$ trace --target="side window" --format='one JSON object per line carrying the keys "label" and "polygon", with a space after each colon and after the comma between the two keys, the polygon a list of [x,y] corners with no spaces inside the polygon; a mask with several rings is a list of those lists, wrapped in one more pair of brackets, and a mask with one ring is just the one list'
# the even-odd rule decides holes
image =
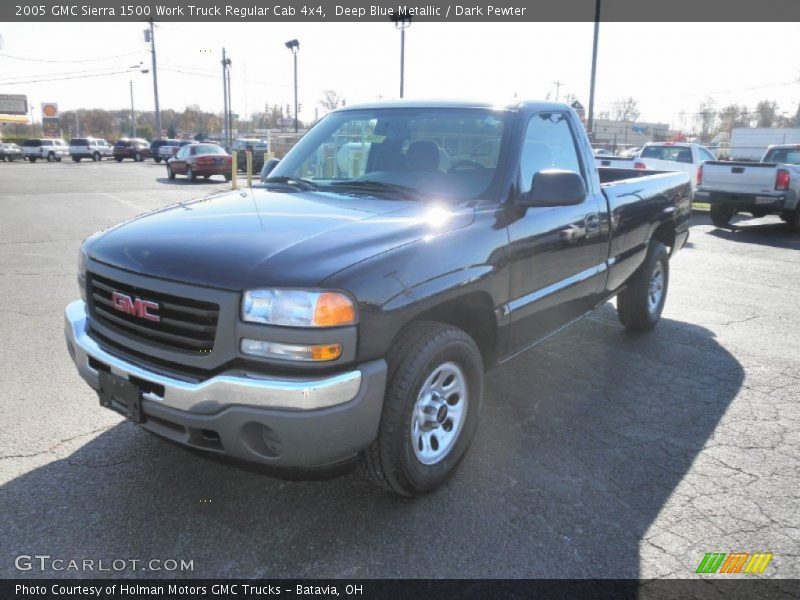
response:
{"label": "side window", "polygon": [[566,114],[557,112],[542,112],[534,115],[529,122],[524,140],[520,168],[520,191],[525,192],[530,190],[532,179],[537,172],[547,169],[559,169],[573,171],[583,175],[579,158],[576,149],[575,141]]}
{"label": "side window", "polygon": [[712,153],[705,149],[706,148],[701,148],[699,149],[700,155],[700,160],[703,161],[712,161],[716,160]]}

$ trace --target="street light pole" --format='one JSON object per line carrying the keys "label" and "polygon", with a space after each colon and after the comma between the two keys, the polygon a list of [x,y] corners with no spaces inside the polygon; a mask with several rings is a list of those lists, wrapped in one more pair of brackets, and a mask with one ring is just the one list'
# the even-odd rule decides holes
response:
{"label": "street light pole", "polygon": [[130,88],[131,112],[131,138],[135,138],[136,135],[135,111],[134,106],[133,83],[132,78],[129,82]]}
{"label": "street light pole", "polygon": [[228,110],[228,144],[231,145],[233,136],[233,110],[232,105],[231,82],[231,59],[227,58],[227,92],[228,96],[227,100]]}
{"label": "street light pole", "polygon": [[599,35],[599,27],[601,7],[601,0],[596,0],[594,27],[594,34],[592,58],[590,89],[590,93],[588,111],[587,129],[591,141],[594,140],[593,132],[594,122],[594,107],[595,91],[596,69]]}
{"label": "street light pole", "polygon": [[149,30],[145,30],[145,40],[150,42],[152,58],[153,84],[154,92],[155,114],[156,135],[157,139],[161,137],[161,117],[158,92],[157,69],[157,62],[154,35],[154,24],[152,18],[149,21]]}
{"label": "street light pole", "polygon": [[286,47],[289,48],[293,55],[294,71],[294,130],[296,134],[298,131],[298,94],[297,71],[297,56],[299,49],[299,42],[296,38],[285,43]]}
{"label": "street light pole", "polygon": [[389,18],[394,22],[396,28],[400,30],[401,38],[400,63],[400,98],[404,98],[404,87],[405,45],[405,30],[411,25],[411,17],[407,14],[400,13]]}

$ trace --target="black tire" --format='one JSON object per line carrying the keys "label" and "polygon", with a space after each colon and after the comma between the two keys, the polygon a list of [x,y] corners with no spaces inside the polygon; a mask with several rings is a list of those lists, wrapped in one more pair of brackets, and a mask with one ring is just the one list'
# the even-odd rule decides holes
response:
{"label": "black tire", "polygon": [[134,161],[137,162],[142,162],[144,159],[141,153],[137,152],[136,152],[134,156]]}
{"label": "black tire", "polygon": [[175,173],[174,172],[171,167],[172,166],[167,165],[167,169],[168,177],[170,180],[174,180],[176,177]]}
{"label": "black tire", "polygon": [[232,176],[230,174],[226,174],[224,177],[226,182],[230,182],[232,180]]}
{"label": "black tire", "polygon": [[[659,322],[667,296],[669,280],[669,256],[667,248],[662,243],[654,241],[650,243],[647,255],[644,262],[633,277],[628,286],[617,298],[617,311],[620,322],[630,331],[648,331],[653,329]],[[661,275],[659,292],[655,294],[654,289],[650,287],[659,271]]]}
{"label": "black tire", "polygon": [[73,162],[75,162],[77,163],[81,161],[81,157],[73,156],[72,158]]}
{"label": "black tire", "polygon": [[9,161],[9,158],[6,156],[4,154],[2,158],[3,162],[5,162]]}
{"label": "black tire", "polygon": [[55,160],[55,156],[51,151],[49,154],[48,152],[47,159],[46,157],[47,162],[52,162]]}
{"label": "black tire", "polygon": [[123,159],[123,157],[121,156],[116,156],[115,159],[118,163],[121,163]]}
{"label": "black tire", "polygon": [[160,156],[153,156],[154,160],[156,163],[160,163],[162,159]]}
{"label": "black tire", "polygon": [[712,204],[710,208],[710,214],[712,222],[716,227],[723,228],[727,227],[732,219],[736,212],[733,208],[727,207],[722,205]]}
{"label": "black tire", "polygon": [[794,233],[800,233],[800,206],[793,211],[787,211],[781,216],[786,222],[790,230]]}
{"label": "black tire", "polygon": [[60,162],[62,161],[62,157],[56,157],[56,162]]}
{"label": "black tire", "polygon": [[186,175],[189,181],[194,182],[196,182],[197,178],[197,175],[195,174],[190,166],[187,166],[186,171]]}
{"label": "black tire", "polygon": [[203,176],[205,181],[206,181],[210,180],[211,176],[212,175],[205,175]]}
{"label": "black tire", "polygon": [[98,162],[101,160],[101,156],[99,152],[95,152],[92,157],[92,160],[96,162]]}
{"label": "black tire", "polygon": [[[378,438],[362,453],[361,470],[370,481],[397,494],[410,497],[421,495],[435,490],[451,476],[465,453],[473,437],[477,426],[483,390],[483,365],[481,355],[473,339],[461,329],[440,322],[422,321],[411,324],[398,338],[388,356],[388,378]],[[466,387],[465,399],[455,398],[467,404],[459,432],[441,458],[432,464],[422,464],[413,446],[412,428],[421,388],[440,369],[449,363],[460,367]],[[441,421],[441,426],[446,429],[446,421]]]}
{"label": "black tire", "polygon": [[35,163],[38,157],[32,156],[27,159],[32,163]]}

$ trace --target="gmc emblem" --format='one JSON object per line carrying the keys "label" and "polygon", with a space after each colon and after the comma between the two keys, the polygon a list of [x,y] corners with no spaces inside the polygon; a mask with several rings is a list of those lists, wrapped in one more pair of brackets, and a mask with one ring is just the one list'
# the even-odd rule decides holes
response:
{"label": "gmc emblem", "polygon": [[112,300],[116,310],[130,315],[136,317],[151,321],[160,322],[160,317],[155,313],[159,307],[158,303],[151,301],[132,297],[115,291],[112,294]]}

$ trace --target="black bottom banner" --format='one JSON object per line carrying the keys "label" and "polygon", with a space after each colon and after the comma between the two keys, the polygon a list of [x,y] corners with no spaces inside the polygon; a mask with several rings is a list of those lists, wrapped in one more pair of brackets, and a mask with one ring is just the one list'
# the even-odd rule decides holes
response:
{"label": "black bottom banner", "polygon": [[5,600],[49,599],[80,600],[91,598],[106,600],[158,600],[162,599],[187,600],[223,599],[250,600],[269,598],[355,598],[387,600],[441,598],[475,599],[494,598],[531,598],[547,600],[618,599],[695,599],[717,598],[726,600],[747,599],[800,599],[800,580],[711,578],[687,580],[483,580],[467,579],[433,580],[201,580],[60,579],[56,580],[0,580],[0,599]]}

